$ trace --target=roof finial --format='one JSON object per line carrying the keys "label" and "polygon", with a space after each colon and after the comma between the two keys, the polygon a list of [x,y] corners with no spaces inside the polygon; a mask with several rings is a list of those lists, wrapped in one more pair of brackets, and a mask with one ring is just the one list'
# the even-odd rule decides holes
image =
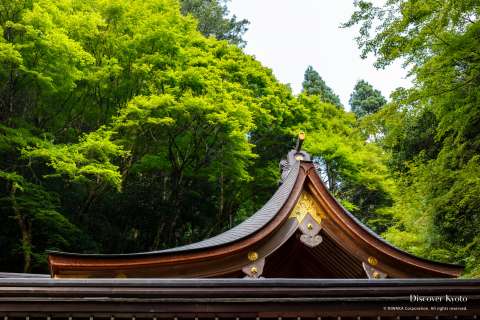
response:
{"label": "roof finial", "polygon": [[297,153],[299,153],[301,150],[301,148],[305,138],[305,134],[302,130],[298,135],[296,146],[295,148]]}
{"label": "roof finial", "polygon": [[280,185],[285,180],[292,167],[296,162],[301,161],[310,161],[311,159],[310,155],[306,152],[301,149],[305,138],[305,134],[303,131],[298,134],[298,136],[295,148],[291,150],[288,154],[286,159],[282,159],[280,162],[280,168],[281,174]]}

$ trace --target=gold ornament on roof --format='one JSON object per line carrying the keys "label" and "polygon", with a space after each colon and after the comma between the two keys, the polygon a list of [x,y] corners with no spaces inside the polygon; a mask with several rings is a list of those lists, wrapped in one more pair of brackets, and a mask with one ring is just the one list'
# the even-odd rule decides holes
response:
{"label": "gold ornament on roof", "polygon": [[306,192],[303,192],[300,197],[295,207],[292,211],[289,218],[296,218],[300,224],[308,213],[319,225],[321,222],[325,217],[325,213],[318,205],[310,193]]}
{"label": "gold ornament on roof", "polygon": [[370,265],[375,266],[378,264],[378,260],[375,257],[371,256],[370,255],[367,260]]}
{"label": "gold ornament on roof", "polygon": [[253,262],[254,260],[255,262],[258,258],[258,253],[254,251],[250,251],[248,254],[248,259]]}

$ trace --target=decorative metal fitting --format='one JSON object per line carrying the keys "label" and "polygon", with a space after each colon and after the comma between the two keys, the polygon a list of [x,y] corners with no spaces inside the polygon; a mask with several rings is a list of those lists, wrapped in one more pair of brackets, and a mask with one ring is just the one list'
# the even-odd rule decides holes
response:
{"label": "decorative metal fitting", "polygon": [[250,251],[248,254],[248,260],[252,261],[252,262],[257,260],[258,258],[258,253],[254,251]]}
{"label": "decorative metal fitting", "polygon": [[375,266],[378,264],[378,260],[375,257],[371,256],[370,255],[367,260],[370,265]]}

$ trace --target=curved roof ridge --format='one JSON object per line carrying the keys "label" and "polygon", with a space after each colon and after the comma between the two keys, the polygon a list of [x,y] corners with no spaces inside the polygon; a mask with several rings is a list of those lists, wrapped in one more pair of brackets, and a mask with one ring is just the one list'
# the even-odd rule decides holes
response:
{"label": "curved roof ridge", "polygon": [[231,243],[245,238],[261,229],[273,219],[288,199],[292,191],[298,176],[300,165],[300,161],[296,161],[292,166],[286,178],[274,194],[263,206],[247,219],[238,225],[224,232],[210,238],[186,245],[161,250],[135,253],[109,254],[85,254],[54,251],[49,251],[49,254],[71,256],[98,257],[104,258],[125,257],[132,257],[147,256],[166,253],[178,253],[211,248]]}
{"label": "curved roof ridge", "polygon": [[285,180],[270,199],[257,211],[247,219],[238,225],[220,234],[202,241],[183,246],[159,251],[162,252],[175,252],[199,249],[208,248],[230,243],[244,238],[254,233],[262,228],[275,217],[278,212],[283,206],[292,190],[297,178],[300,166],[300,162],[299,161],[292,167]]}
{"label": "curved roof ridge", "polygon": [[318,177],[323,186],[335,203],[341,208],[343,212],[365,231],[370,235],[384,244],[396,250],[402,254],[421,260],[425,262],[433,263],[453,267],[463,267],[462,265],[458,264],[442,262],[437,261],[417,256],[403,249],[396,246],[389,242],[371,229],[352,213],[341,204],[339,200],[334,197],[326,187],[317,171],[315,169],[315,173]]}

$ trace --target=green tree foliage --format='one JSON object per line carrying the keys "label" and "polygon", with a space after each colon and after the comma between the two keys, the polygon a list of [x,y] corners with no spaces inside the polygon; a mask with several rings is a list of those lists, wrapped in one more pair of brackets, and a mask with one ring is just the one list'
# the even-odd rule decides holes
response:
{"label": "green tree foliage", "polygon": [[351,111],[354,112],[358,119],[367,115],[372,114],[378,111],[382,107],[386,104],[387,100],[383,96],[379,90],[373,88],[373,86],[364,80],[359,80],[356,84],[350,97],[349,103],[351,107]]}
{"label": "green tree foliage", "polygon": [[302,91],[309,95],[315,95],[319,96],[322,101],[334,104],[339,108],[343,108],[339,98],[328,85],[324,81],[316,70],[312,66],[308,66],[304,74],[304,80],[302,84],[303,89]]}
{"label": "green tree foliage", "polygon": [[[81,233],[78,227],[71,223],[67,217],[62,212],[58,193],[51,189],[38,178],[37,173],[49,171],[44,167],[36,167],[31,158],[22,154],[20,151],[44,142],[33,135],[27,129],[13,129],[0,125],[0,159],[2,159],[2,168],[0,172],[0,217],[2,234],[0,262],[8,269],[26,272],[44,270],[46,262],[46,249],[54,249],[79,250],[91,245]],[[10,265],[24,266],[19,270]]]}
{"label": "green tree foliage", "polygon": [[[478,209],[480,180],[478,159],[480,135],[479,127],[480,99],[478,88],[480,84],[480,36],[480,7],[478,1],[426,1],[401,0],[389,2],[381,8],[365,1],[358,1],[357,10],[346,25],[361,24],[358,42],[364,56],[373,52],[377,57],[376,65],[382,67],[400,58],[410,70],[415,86],[407,90],[398,90],[393,97],[393,102],[381,112],[387,131],[383,144],[391,153],[392,167],[403,182],[402,191],[393,210],[397,215],[398,225],[387,233],[387,238],[412,251],[443,260],[466,264],[470,275],[480,276],[479,238],[480,222]],[[411,240],[403,242],[403,236]]]}
{"label": "green tree foliage", "polygon": [[[177,234],[184,222],[195,223],[191,213],[196,211],[199,215],[195,218],[214,222],[209,233],[225,227],[225,222],[240,203],[236,203],[240,186],[251,178],[246,168],[253,156],[251,146],[245,138],[246,134],[253,126],[252,115],[242,103],[235,104],[233,98],[224,92],[219,95],[192,96],[191,92],[185,91],[178,98],[169,94],[145,97],[140,96],[131,101],[115,120],[113,127],[121,143],[131,150],[131,166],[124,168],[132,173],[128,176],[126,188],[134,187],[148,179],[154,179],[156,193],[148,197],[155,205],[145,210],[150,214],[155,215],[158,208],[167,208],[160,219],[157,229],[141,235],[150,243],[149,248],[156,249],[183,239]],[[194,229],[196,236],[204,236],[204,232],[196,227],[205,226],[201,221]],[[138,230],[144,230],[149,225],[137,225]],[[212,216],[200,215],[208,210]]]}
{"label": "green tree foliage", "polygon": [[247,27],[249,23],[246,19],[238,20],[235,15],[229,17],[229,11],[227,6],[228,0],[180,0],[182,14],[192,14],[198,21],[198,30],[204,35],[208,37],[213,36],[220,40],[227,40],[231,43],[242,47],[247,43],[242,39],[243,34],[247,31]]}
{"label": "green tree foliage", "polygon": [[[191,16],[181,16],[178,2],[169,0],[131,1],[55,1],[40,0],[32,2],[2,2],[2,20],[1,56],[2,123],[0,170],[2,174],[2,232],[10,241],[1,242],[5,269],[37,271],[45,268],[45,261],[32,258],[48,249],[113,252],[154,249],[196,240],[219,232],[257,209],[276,187],[277,162],[290,145],[280,142],[291,138],[286,128],[294,119],[290,108],[296,103],[288,87],[278,83],[268,69],[226,42],[204,37],[196,31],[197,23]],[[65,240],[34,236],[44,227],[54,234],[65,235]],[[43,197],[43,201],[28,209],[21,197]],[[51,213],[42,220],[35,218],[41,207]],[[85,236],[78,240],[71,228],[72,224]],[[269,177],[257,184],[253,183],[252,175]],[[49,228],[46,218],[60,223]],[[17,255],[25,257],[23,262],[16,259]],[[38,221],[45,221],[45,226],[38,226]]]}
{"label": "green tree foliage", "polygon": [[[385,224],[376,218],[390,200],[381,151],[372,144],[365,142],[355,127],[355,116],[325,101],[328,92],[338,99],[331,91],[293,96],[288,86],[280,84],[269,70],[230,42],[240,41],[241,32],[230,24],[222,30],[226,15],[225,2],[196,2],[207,15],[197,21],[194,14],[182,16],[180,3],[174,0],[36,0],[0,2],[0,96],[0,209],[0,262],[6,271],[46,271],[45,250],[50,249],[87,252],[117,253],[159,249],[198,240],[216,234],[241,221],[261,206],[278,186],[278,162],[291,146],[299,129],[306,129],[311,135],[312,144],[307,146],[328,172],[331,189],[357,214],[380,230]],[[219,39],[204,36],[196,29],[204,23],[210,24]]]}

